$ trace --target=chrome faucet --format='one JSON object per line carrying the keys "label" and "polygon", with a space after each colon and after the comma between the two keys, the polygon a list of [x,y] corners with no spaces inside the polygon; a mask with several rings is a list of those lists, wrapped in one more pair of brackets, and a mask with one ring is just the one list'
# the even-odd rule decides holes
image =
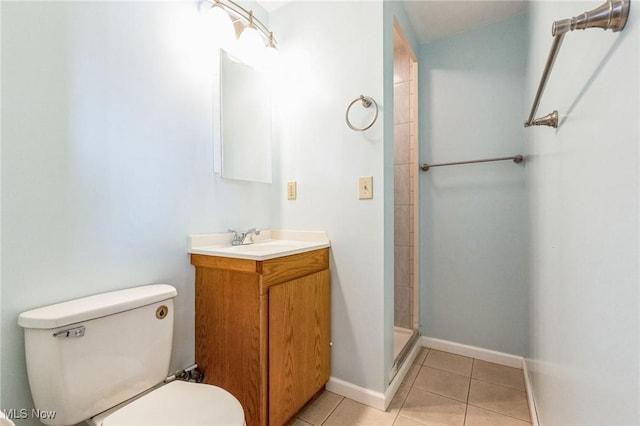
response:
{"label": "chrome faucet", "polygon": [[229,230],[230,232],[234,232],[232,243],[233,246],[242,245],[252,244],[254,243],[253,239],[253,235],[260,235],[260,228],[251,228],[244,233],[240,233],[234,230]]}

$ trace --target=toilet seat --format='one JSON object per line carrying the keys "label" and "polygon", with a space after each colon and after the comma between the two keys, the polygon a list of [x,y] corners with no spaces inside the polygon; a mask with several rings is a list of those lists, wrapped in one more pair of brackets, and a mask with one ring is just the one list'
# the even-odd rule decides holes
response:
{"label": "toilet seat", "polygon": [[152,391],[128,404],[112,412],[102,419],[99,425],[104,426],[244,426],[244,414],[242,406],[236,398],[224,389],[210,385],[187,382],[176,380]]}

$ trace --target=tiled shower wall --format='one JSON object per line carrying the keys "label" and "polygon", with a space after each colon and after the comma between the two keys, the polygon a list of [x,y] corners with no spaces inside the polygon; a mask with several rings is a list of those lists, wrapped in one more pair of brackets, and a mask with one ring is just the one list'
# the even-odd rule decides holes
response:
{"label": "tiled shower wall", "polygon": [[417,160],[417,126],[416,122],[417,92],[417,65],[412,59],[402,41],[396,41],[394,49],[394,161],[395,245],[394,304],[395,326],[414,329],[414,306],[416,301],[414,295],[414,286],[416,275],[414,269],[415,237],[417,233],[414,224],[416,202]]}

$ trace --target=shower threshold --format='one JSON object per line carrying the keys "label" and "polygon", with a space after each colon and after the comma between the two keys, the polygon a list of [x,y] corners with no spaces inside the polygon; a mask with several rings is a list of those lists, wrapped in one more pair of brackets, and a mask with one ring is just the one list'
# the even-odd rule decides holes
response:
{"label": "shower threshold", "polygon": [[394,361],[389,379],[392,380],[400,369],[405,359],[406,359],[418,338],[418,331],[399,327],[394,327]]}

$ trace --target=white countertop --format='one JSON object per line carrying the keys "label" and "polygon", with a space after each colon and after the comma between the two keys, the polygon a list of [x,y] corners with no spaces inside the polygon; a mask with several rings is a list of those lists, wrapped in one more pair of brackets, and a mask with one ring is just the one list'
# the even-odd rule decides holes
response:
{"label": "white countertop", "polygon": [[294,231],[272,230],[262,230],[260,234],[252,236],[255,243],[235,246],[231,244],[233,237],[233,232],[222,233],[193,235],[189,236],[189,253],[196,254],[254,260],[266,260],[305,252],[330,247],[330,242],[326,234],[321,231]]}

